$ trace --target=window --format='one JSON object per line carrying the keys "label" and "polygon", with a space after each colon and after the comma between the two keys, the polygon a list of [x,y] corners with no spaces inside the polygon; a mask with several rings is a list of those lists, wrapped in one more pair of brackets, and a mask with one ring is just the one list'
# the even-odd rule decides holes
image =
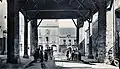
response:
{"label": "window", "polygon": [[63,43],[65,46],[66,44],[66,40],[64,38]]}
{"label": "window", "polygon": [[71,42],[71,39],[69,39],[69,42]]}
{"label": "window", "polygon": [[47,36],[46,39],[47,43],[49,40],[49,38]]}
{"label": "window", "polygon": [[50,34],[50,30],[48,29],[46,29],[46,35],[49,35]]}
{"label": "window", "polygon": [[68,40],[69,42],[68,46],[71,46],[71,39]]}
{"label": "window", "polygon": [[76,44],[76,40],[74,40],[74,44]]}

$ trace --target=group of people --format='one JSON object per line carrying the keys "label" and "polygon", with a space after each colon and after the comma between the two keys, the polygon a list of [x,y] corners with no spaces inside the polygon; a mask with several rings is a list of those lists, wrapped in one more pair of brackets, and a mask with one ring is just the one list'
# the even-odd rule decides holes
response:
{"label": "group of people", "polygon": [[47,61],[48,61],[49,57],[52,58],[52,53],[51,55],[52,51],[51,53],[52,48],[51,50],[50,47],[45,50],[42,49],[44,48],[39,49],[41,48],[36,48],[36,49],[33,54],[34,60],[36,63],[38,60],[38,58],[40,62]]}
{"label": "group of people", "polygon": [[81,61],[81,54],[80,50],[74,50],[68,49],[66,53],[67,60],[77,60]]}

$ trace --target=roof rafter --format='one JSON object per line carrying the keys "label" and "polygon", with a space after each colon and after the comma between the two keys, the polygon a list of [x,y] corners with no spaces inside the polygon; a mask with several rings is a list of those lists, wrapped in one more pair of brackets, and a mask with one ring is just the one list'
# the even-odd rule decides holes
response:
{"label": "roof rafter", "polygon": [[[37,6],[40,2],[41,1],[37,2],[34,6],[31,7],[33,8],[37,7]],[[44,0],[44,1],[45,1],[46,0]]]}
{"label": "roof rafter", "polygon": [[91,0],[92,3],[95,9],[98,10],[98,8],[96,6],[95,2],[92,1],[94,0]]}
{"label": "roof rafter", "polygon": [[42,18],[37,26],[38,28],[39,26],[43,20]]}
{"label": "roof rafter", "polygon": [[77,27],[77,25],[74,20],[73,18],[72,20],[73,22],[76,27]]}
{"label": "roof rafter", "polygon": [[70,0],[68,4],[68,7],[70,5],[73,0]]}
{"label": "roof rafter", "polygon": [[82,3],[86,0],[82,0],[81,3]]}
{"label": "roof rafter", "polygon": [[22,8],[20,11],[24,16],[24,17],[29,19],[30,18],[27,14],[27,12],[25,12]]}
{"label": "roof rafter", "polygon": [[[45,19],[49,18],[47,19],[52,18],[59,18],[57,19],[62,18],[79,18],[79,17],[84,19],[86,20],[87,18],[87,21],[90,21],[91,12],[93,14],[97,12],[99,7],[100,2],[102,2],[106,1],[107,2],[107,6],[108,4],[111,0],[99,0],[101,1],[97,0],[36,0],[32,1],[34,0],[29,0],[29,4],[28,2],[23,9],[28,15],[28,18],[32,19],[35,18],[33,17],[42,19],[47,18]],[[92,12],[90,11],[91,9],[92,11]]]}
{"label": "roof rafter", "polygon": [[28,3],[29,0],[26,0],[19,9],[19,11],[24,7],[26,3]]}
{"label": "roof rafter", "polygon": [[59,1],[55,0],[52,1],[57,2],[55,3],[59,4]]}
{"label": "roof rafter", "polygon": [[79,4],[78,9],[81,5],[84,9],[86,7],[82,4],[84,3],[82,3],[77,0],[75,1]]}
{"label": "roof rafter", "polygon": [[87,20],[89,22],[91,21],[85,17],[79,10],[78,12],[82,17],[82,18]]}

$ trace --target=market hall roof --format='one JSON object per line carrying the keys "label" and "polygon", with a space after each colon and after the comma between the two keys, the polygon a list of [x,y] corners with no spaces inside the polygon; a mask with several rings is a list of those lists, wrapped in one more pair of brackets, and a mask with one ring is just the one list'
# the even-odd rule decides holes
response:
{"label": "market hall roof", "polygon": [[[24,2],[24,3],[21,9],[21,12],[29,19],[67,19],[80,18],[80,17],[84,19],[85,20],[89,18],[98,11],[99,1],[99,0],[27,0],[25,1]],[[107,5],[109,5],[110,4],[112,0],[105,0],[107,1]],[[103,0],[100,0],[101,1]],[[94,14],[91,14],[92,13]]]}

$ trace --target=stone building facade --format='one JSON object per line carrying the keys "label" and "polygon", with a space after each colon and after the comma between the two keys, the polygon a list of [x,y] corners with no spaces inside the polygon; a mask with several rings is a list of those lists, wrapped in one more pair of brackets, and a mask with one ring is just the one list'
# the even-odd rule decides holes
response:
{"label": "stone building facade", "polygon": [[[2,32],[7,30],[7,5],[6,0],[2,0],[4,1],[0,2],[0,52],[1,54],[4,44],[4,38],[5,36],[5,40],[7,36],[5,32],[5,34]],[[7,46],[7,45],[5,43],[6,48],[5,46],[5,52],[6,54]],[[6,39],[5,42],[6,43]]]}
{"label": "stone building facade", "polygon": [[[50,46],[54,45],[57,47],[54,47],[54,51],[55,49],[56,51],[61,53],[65,53],[68,47],[72,47],[77,48],[75,47],[76,45],[76,29],[74,25],[74,24],[71,19],[66,20],[62,19],[64,20],[55,20],[51,19],[53,20],[43,20],[38,29],[38,36],[39,34],[38,38],[39,36],[38,41],[38,45],[43,45],[44,47],[45,48],[46,48],[45,45],[46,47],[47,41],[46,43],[46,38],[47,36],[49,41],[48,44]],[[79,43],[81,43],[81,50],[84,55],[85,53],[85,39],[83,35],[84,32],[82,27],[80,30],[80,35],[79,39],[80,39]]]}
{"label": "stone building facade", "polygon": [[[58,46],[59,42],[59,36],[58,32],[59,26],[58,22],[55,20],[43,20],[41,24],[38,29],[38,45],[42,45],[45,50],[46,48],[47,44],[48,45],[51,47],[53,45],[54,45],[53,48],[54,50],[58,51],[59,44]],[[47,41],[48,39],[48,43]]]}

